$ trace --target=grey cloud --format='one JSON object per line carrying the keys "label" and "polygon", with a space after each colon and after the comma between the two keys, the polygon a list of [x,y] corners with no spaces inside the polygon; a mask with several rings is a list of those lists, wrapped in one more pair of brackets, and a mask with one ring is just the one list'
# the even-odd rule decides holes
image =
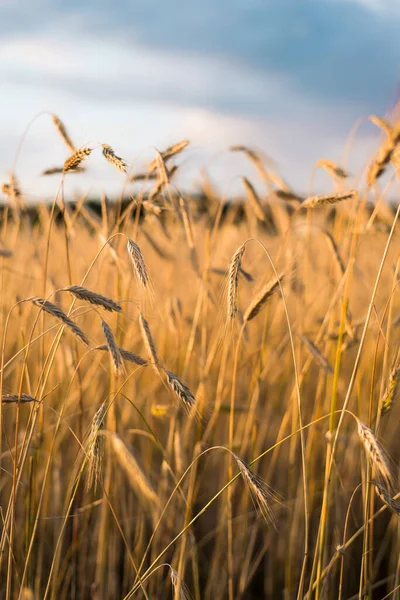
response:
{"label": "grey cloud", "polygon": [[114,36],[128,46],[138,44],[171,52],[200,54],[209,58],[220,57],[249,68],[286,74],[297,91],[316,99],[339,99],[343,103],[347,102],[353,116],[364,110],[382,110],[396,99],[394,86],[397,81],[400,47],[397,41],[400,19],[397,13],[376,13],[357,3],[328,0],[285,0],[275,1],[253,0],[205,0],[198,2],[175,0],[164,2],[157,0],[123,0],[117,3],[104,0],[65,3],[59,0],[48,2],[41,1],[38,6],[25,2],[18,16],[14,8],[5,9],[5,20],[9,36],[15,31],[50,30],[55,26],[64,37],[79,35],[98,36],[98,43],[102,44],[102,36]]}

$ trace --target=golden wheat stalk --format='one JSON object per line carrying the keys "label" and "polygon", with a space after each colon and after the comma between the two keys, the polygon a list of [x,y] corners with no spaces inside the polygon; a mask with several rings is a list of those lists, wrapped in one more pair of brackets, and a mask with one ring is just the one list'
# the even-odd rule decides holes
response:
{"label": "golden wheat stalk", "polygon": [[388,136],[392,136],[393,132],[393,128],[387,120],[383,118],[376,115],[370,115],[368,118],[371,122],[379,128]]}
{"label": "golden wheat stalk", "polygon": [[22,200],[22,192],[17,178],[15,174],[11,173],[9,178],[9,182],[3,184],[2,189],[3,193],[8,196],[9,200],[14,206],[16,209],[20,209],[23,203]]}
{"label": "golden wheat stalk", "polygon": [[[138,365],[143,366],[147,365],[147,360],[136,354],[123,348],[119,347],[118,346],[118,350],[122,358],[127,361]],[[105,351],[109,351],[108,344],[104,344],[95,347],[96,350]]]}
{"label": "golden wheat stalk", "polygon": [[169,179],[166,165],[162,156],[160,152],[156,150],[155,153],[156,154],[155,158],[159,177],[159,181],[160,185],[164,186],[168,184],[169,184]]}
{"label": "golden wheat stalk", "polygon": [[301,208],[308,209],[314,208],[326,205],[330,205],[349,200],[351,200],[357,197],[357,192],[354,190],[350,190],[350,191],[342,193],[323,195],[319,195],[308,197],[300,206]]}
{"label": "golden wheat stalk", "polygon": [[101,324],[104,335],[108,349],[111,355],[114,366],[117,373],[124,373],[124,368],[121,353],[115,339],[111,329],[107,323],[103,320],[101,320]]}
{"label": "golden wheat stalk", "polygon": [[35,398],[25,393],[17,394],[6,393],[1,396],[1,402],[5,404],[18,403],[20,402],[23,403],[37,402],[39,401]]}
{"label": "golden wheat stalk", "polygon": [[87,288],[80,286],[72,285],[62,289],[62,291],[68,291],[75,297],[96,306],[100,306],[106,310],[110,312],[114,311],[119,313],[122,312],[122,308],[120,304],[111,299],[92,291]]}
{"label": "golden wheat stalk", "polygon": [[322,159],[316,162],[316,166],[321,168],[325,170],[330,174],[337,178],[342,179],[346,179],[349,175],[347,171],[346,171],[335,163],[327,159]]}
{"label": "golden wheat stalk", "polygon": [[251,183],[246,177],[242,177],[242,180],[247,193],[250,205],[256,217],[261,221],[265,223],[266,219],[262,205],[257,193],[254,187]]}
{"label": "golden wheat stalk", "polygon": [[53,114],[51,116],[53,123],[59,134],[62,139],[71,152],[74,153],[76,150],[76,148],[72,141],[72,140],[67,131],[65,126],[61,120],[59,119],[57,115]]}
{"label": "golden wheat stalk", "polygon": [[397,171],[400,170],[400,147],[396,147],[396,148],[393,153],[391,159],[391,163],[393,166]]}
{"label": "golden wheat stalk", "polygon": [[87,467],[86,488],[91,490],[92,486],[96,492],[97,482],[100,476],[101,467],[103,455],[103,440],[99,432],[104,429],[104,418],[107,411],[107,407],[105,402],[103,402],[95,414],[91,422],[88,434],[85,441],[84,448],[86,455]]}
{"label": "golden wheat stalk", "polygon": [[260,154],[255,150],[247,146],[241,145],[232,145],[234,146],[230,146],[230,151],[235,152],[241,152],[245,154],[256,166],[262,166],[262,160]]}
{"label": "golden wheat stalk", "polygon": [[110,432],[106,432],[111,442],[111,446],[114,452],[120,466],[126,474],[131,487],[138,496],[139,500],[144,504],[150,502],[152,505],[157,507],[159,504],[159,498],[149,480],[140,466],[137,460],[129,450],[118,434]]}
{"label": "golden wheat stalk", "polygon": [[175,569],[170,566],[170,572],[171,582],[174,593],[174,599],[175,597],[175,593],[179,582],[180,589],[179,596],[179,600],[192,600],[192,596],[187,586],[184,581],[180,578],[178,573]]}
{"label": "golden wheat stalk", "polygon": [[116,155],[112,147],[106,144],[102,144],[102,153],[106,160],[116,167],[116,168],[126,174],[127,168],[127,163],[120,157]]}
{"label": "golden wheat stalk", "polygon": [[371,186],[385,171],[392,158],[397,143],[392,136],[386,139],[381,146],[375,159],[371,164],[368,170],[367,175],[367,183]]}
{"label": "golden wheat stalk", "polygon": [[155,367],[159,367],[159,361],[154,341],[148,322],[140,312],[139,318],[139,322],[143,341],[151,361]]}
{"label": "golden wheat stalk", "polygon": [[292,202],[303,203],[305,198],[301,196],[290,190],[276,190],[275,193],[276,196],[281,199],[288,202]]}
{"label": "golden wheat stalk", "polygon": [[166,374],[168,383],[176,396],[181,403],[185,410],[189,412],[195,405],[196,401],[194,396],[188,387],[177,375],[166,369],[164,369]]}
{"label": "golden wheat stalk", "polygon": [[[47,169],[46,169],[40,174],[43,176],[47,176],[55,174],[60,174],[64,172],[64,167],[52,167]],[[85,168],[83,167],[77,167],[70,171],[70,173],[80,173],[85,172]]]}
{"label": "golden wheat stalk", "polygon": [[245,242],[236,250],[231,260],[228,272],[228,320],[233,320],[237,312],[238,279],[239,271],[242,261],[245,250]]}
{"label": "golden wheat stalk", "polygon": [[31,297],[26,300],[31,302],[35,305],[39,307],[44,311],[53,316],[59,320],[86,345],[89,346],[89,341],[87,337],[74,321],[71,320],[62,310],[59,306],[54,304],[49,301],[39,297]]}
{"label": "golden wheat stalk", "polygon": [[176,471],[177,474],[181,474],[183,471],[183,461],[182,452],[181,435],[180,433],[177,429],[174,434],[174,438],[173,442],[174,446],[174,452]]}
{"label": "golden wheat stalk", "polygon": [[385,451],[373,432],[369,427],[357,419],[358,435],[364,447],[366,455],[371,464],[373,473],[377,476],[379,481],[382,481],[388,490],[392,490],[394,482],[392,471],[389,460]]}
{"label": "golden wheat stalk", "polygon": [[392,371],[385,391],[381,399],[380,404],[380,415],[383,416],[389,412],[392,408],[395,403],[398,399],[400,390],[400,367],[396,366]]}
{"label": "golden wheat stalk", "polygon": [[69,157],[65,160],[63,168],[63,172],[65,173],[69,172],[74,171],[81,165],[82,161],[88,157],[92,153],[92,149],[88,147],[84,147],[77,150]]}
{"label": "golden wheat stalk", "polygon": [[141,284],[145,287],[149,284],[149,277],[145,262],[141,251],[138,245],[132,240],[128,237],[127,245],[127,249],[133,265],[136,274]]}
{"label": "golden wheat stalk", "polygon": [[[44,170],[41,174],[43,176],[47,176],[55,174],[60,174],[64,172],[64,167],[51,167],[49,168]],[[73,172],[75,172],[80,168],[78,168]]]}
{"label": "golden wheat stalk", "polygon": [[149,233],[143,227],[142,229],[142,233],[143,235],[146,239],[149,244],[160,258],[163,260],[168,261],[174,261],[174,256],[159,245]]}
{"label": "golden wheat stalk", "polygon": [[333,373],[333,369],[328,360],[322,353],[316,345],[306,336],[302,334],[297,335],[305,345],[308,350],[325,372],[329,373]]}
{"label": "golden wheat stalk", "polygon": [[273,279],[265,284],[263,287],[251,302],[246,311],[243,318],[244,322],[247,322],[255,318],[268,301],[275,293],[279,289],[280,285],[284,278],[284,273],[280,273],[278,277]]}
{"label": "golden wheat stalk", "polygon": [[190,210],[189,206],[187,202],[183,197],[184,196],[179,196],[179,203],[180,211],[185,232],[187,242],[190,249],[196,248],[195,247],[193,232],[191,219]]}
{"label": "golden wheat stalk", "polygon": [[[170,158],[171,158],[182,152],[188,145],[190,143],[189,140],[182,140],[169,147],[160,154],[165,164]],[[153,174],[157,170],[158,166],[157,161],[157,157],[151,161],[149,165],[148,173],[146,177]],[[171,169],[175,169],[178,167],[171,167]],[[171,175],[171,170],[169,174]]]}
{"label": "golden wheat stalk", "polygon": [[261,514],[264,519],[269,523],[275,525],[276,521],[272,509],[272,503],[277,503],[281,502],[279,495],[271,488],[247,465],[245,461],[238,456],[234,454],[234,457],[236,461],[243,479],[248,488],[255,507]]}
{"label": "golden wheat stalk", "polygon": [[156,201],[144,200],[143,200],[142,204],[142,208],[145,212],[155,216],[158,217],[166,210],[166,208],[165,204]]}
{"label": "golden wheat stalk", "polygon": [[0,248],[0,257],[3,258],[8,258],[12,256],[13,256],[13,251],[5,248]]}
{"label": "golden wheat stalk", "polygon": [[[239,275],[243,277],[247,282],[253,282],[254,280],[254,278],[251,273],[250,273],[241,267],[239,269]],[[225,272],[224,273],[225,275]]]}
{"label": "golden wheat stalk", "polygon": [[345,268],[344,264],[340,255],[335,241],[333,237],[328,231],[324,230],[323,233],[334,256],[336,261],[336,263],[341,274],[343,276],[345,272]]}
{"label": "golden wheat stalk", "polygon": [[378,495],[381,499],[384,504],[390,509],[393,514],[400,516],[400,501],[392,496],[392,494],[383,486],[379,484],[374,483],[376,491]]}

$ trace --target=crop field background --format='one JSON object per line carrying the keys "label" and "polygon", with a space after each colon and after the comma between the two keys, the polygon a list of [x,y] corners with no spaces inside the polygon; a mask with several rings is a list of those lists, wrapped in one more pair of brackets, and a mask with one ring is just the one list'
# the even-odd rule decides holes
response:
{"label": "crop field background", "polygon": [[[323,159],[311,168],[324,171],[325,195],[303,197],[289,187],[260,152],[244,146],[226,150],[240,154],[246,172],[241,199],[228,203],[207,180],[197,195],[178,190],[174,180],[188,141],[157,152],[145,173],[138,173],[107,144],[76,148],[60,118],[52,116],[55,130],[66,144],[65,163],[55,170],[61,185],[52,205],[29,204],[24,197],[23,173],[13,172],[3,188],[0,234],[1,425],[0,470],[0,597],[7,599],[193,599],[202,600],[400,598],[399,406],[400,242],[397,199],[400,125],[372,116],[377,128],[377,150],[361,173],[348,175],[345,166]],[[121,198],[99,198],[97,206],[84,195],[70,204],[64,197],[64,181],[89,168],[94,155],[102,156],[105,169],[118,169],[121,179]]]}

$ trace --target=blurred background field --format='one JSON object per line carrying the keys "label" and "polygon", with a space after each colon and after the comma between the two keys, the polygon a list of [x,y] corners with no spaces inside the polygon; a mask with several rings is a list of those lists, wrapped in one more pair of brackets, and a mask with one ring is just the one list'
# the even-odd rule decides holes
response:
{"label": "blurred background field", "polygon": [[[27,204],[16,173],[5,184],[1,228],[2,433],[1,458],[1,594],[6,598],[307,598],[394,597],[399,584],[397,396],[398,392],[399,263],[398,208],[385,200],[384,176],[395,191],[397,126],[371,117],[387,133],[356,188],[343,167],[324,159],[315,167],[327,176],[326,194],[302,198],[281,179],[263,156],[247,146],[230,149],[249,162],[252,179],[240,178],[244,194],[233,202],[220,196],[208,179],[196,195],[181,192],[174,182],[176,166],[186,151],[186,140],[158,152],[140,175],[107,145],[76,149],[63,122],[53,115],[53,125],[67,149],[65,162],[58,169],[59,191],[52,204]],[[133,174],[136,194],[89,202],[85,194],[72,203],[64,202],[64,180],[79,178],[96,154],[106,169],[115,168],[124,191]]]}

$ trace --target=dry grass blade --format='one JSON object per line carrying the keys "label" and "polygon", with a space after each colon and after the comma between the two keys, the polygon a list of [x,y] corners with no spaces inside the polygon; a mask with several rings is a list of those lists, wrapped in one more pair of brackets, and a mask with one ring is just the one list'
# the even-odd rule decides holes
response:
{"label": "dry grass blade", "polygon": [[122,358],[119,348],[116,343],[114,336],[111,329],[107,323],[103,319],[101,322],[102,328],[106,341],[107,346],[111,356],[115,369],[117,373],[123,373],[124,370]]}
{"label": "dry grass blade", "polygon": [[302,334],[297,335],[305,345],[308,350],[325,372],[329,373],[333,373],[333,369],[328,360],[322,353],[314,343],[306,336]]}
{"label": "dry grass blade", "polygon": [[146,506],[149,501],[152,505],[157,507],[159,504],[159,498],[149,480],[133,455],[129,450],[121,438],[116,433],[107,432],[111,442],[111,445],[119,464],[127,476],[132,489],[136,492],[139,500]]}
{"label": "dry grass blade", "polygon": [[145,287],[149,284],[149,278],[145,262],[143,256],[139,247],[134,241],[128,238],[127,245],[127,249],[133,265],[136,274],[141,284]]}
{"label": "dry grass blade", "polygon": [[[148,362],[147,360],[132,352],[122,348],[118,347],[119,352],[122,358],[127,361],[141,366],[145,366]],[[95,350],[105,351],[109,351],[107,344],[103,345],[96,346]]]}
{"label": "dry grass blade", "polygon": [[367,457],[371,464],[373,472],[378,479],[378,480],[383,482],[385,487],[389,490],[393,490],[393,475],[389,460],[384,449],[376,437],[372,430],[358,419],[357,418],[358,433],[360,440],[364,447]]}
{"label": "dry grass blade", "polygon": [[278,277],[268,282],[253,299],[246,311],[243,318],[245,322],[249,321],[256,317],[269,300],[279,288],[282,281],[284,277],[284,273],[281,273]]}
{"label": "dry grass blade", "polygon": [[256,509],[258,509],[264,519],[269,523],[275,525],[275,518],[272,511],[271,504],[274,503],[279,503],[281,500],[279,496],[246,464],[246,462],[236,455],[234,455],[236,461],[243,479],[249,490]]}
{"label": "dry grass blade", "polygon": [[175,374],[170,371],[165,369],[166,374],[168,383],[176,396],[181,403],[185,410],[189,412],[195,405],[196,401],[194,396],[190,390],[182,380]]}
{"label": "dry grass blade", "polygon": [[71,152],[73,153],[77,150],[71,139],[67,131],[65,126],[61,120],[59,119],[57,115],[53,114],[51,115],[53,123],[62,139]]}
{"label": "dry grass blade", "polygon": [[334,162],[327,159],[324,159],[317,161],[316,166],[321,168],[325,170],[330,174],[337,178],[344,179],[348,178],[349,175],[347,171],[346,171],[340,167]]}
{"label": "dry grass blade", "polygon": [[242,244],[235,252],[231,260],[228,272],[228,320],[233,320],[237,312],[238,279],[239,271],[242,261],[245,250],[245,244]]}
{"label": "dry grass blade", "polygon": [[91,153],[92,149],[88,147],[83,147],[75,152],[69,157],[65,160],[63,168],[63,172],[65,173],[78,170],[76,169],[80,166],[83,160],[87,158]]}
{"label": "dry grass blade", "polygon": [[64,313],[60,307],[42,298],[38,297],[32,297],[27,299],[35,305],[39,307],[44,311],[53,316],[59,320],[75,335],[86,345],[89,346],[89,341],[87,337],[81,329]]}
{"label": "dry grass blade", "polygon": [[400,367],[395,367],[392,371],[389,380],[388,384],[380,402],[380,415],[382,416],[388,413],[392,408],[395,403],[398,399],[400,390]]}
{"label": "dry grass blade", "polygon": [[99,435],[100,431],[104,429],[104,420],[107,410],[106,404],[103,402],[93,417],[86,439],[84,446],[87,463],[87,471],[86,488],[91,490],[92,486],[96,491],[97,482],[100,475],[104,446],[102,437]]}
{"label": "dry grass blade", "polygon": [[126,174],[127,168],[127,163],[120,157],[116,155],[112,147],[106,144],[102,144],[102,153],[106,160],[116,167],[116,168]]}
{"label": "dry grass blade", "polygon": [[155,366],[159,366],[159,361],[154,341],[148,322],[140,312],[139,318],[139,322],[143,341],[148,352],[150,358],[152,362]]}
{"label": "dry grass blade", "polygon": [[21,393],[21,395],[17,394],[6,393],[1,396],[1,402],[5,404],[18,403],[20,402],[23,403],[37,402],[39,401],[35,398],[25,393]]}
{"label": "dry grass blade", "polygon": [[246,177],[242,177],[243,183],[246,189],[250,205],[255,215],[260,221],[265,222],[265,217],[261,202],[255,189],[251,183]]}
{"label": "dry grass blade", "polygon": [[122,312],[122,308],[120,304],[102,295],[92,291],[84,287],[75,285],[67,286],[63,291],[68,291],[75,297],[79,299],[87,302],[93,305],[100,306],[109,311]]}
{"label": "dry grass blade", "polygon": [[320,195],[312,196],[306,199],[300,206],[301,208],[308,209],[326,205],[330,205],[349,200],[356,198],[357,194],[356,190],[351,190],[345,193],[341,193],[326,195]]}

